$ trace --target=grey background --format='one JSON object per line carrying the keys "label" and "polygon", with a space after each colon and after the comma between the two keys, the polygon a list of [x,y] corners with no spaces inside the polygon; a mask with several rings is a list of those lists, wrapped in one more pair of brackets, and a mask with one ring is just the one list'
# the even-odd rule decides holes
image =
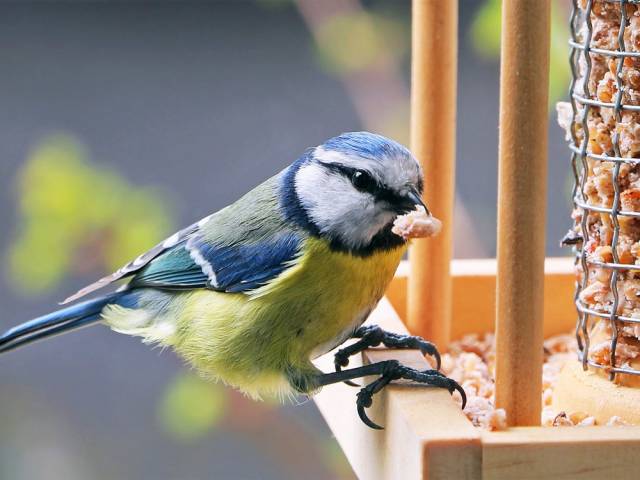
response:
{"label": "grey background", "polygon": [[[5,252],[17,224],[14,179],[32,144],[50,132],[67,131],[81,138],[97,161],[113,167],[134,183],[163,186],[178,204],[179,224],[187,224],[228,203],[296,158],[304,149],[338,133],[362,128],[341,83],[321,70],[315,60],[308,32],[294,7],[266,9],[251,2],[43,3],[0,3],[0,197],[5,208],[0,209],[0,252]],[[172,353],[153,351],[134,340],[96,327],[0,357],[0,478],[126,478],[130,479],[287,478],[287,473],[239,435],[212,435],[191,445],[177,444],[159,434],[154,407],[169,378],[182,367]],[[489,255],[494,255],[498,96],[498,63],[478,58],[468,44],[468,24],[480,1],[461,1],[457,187],[479,236],[460,240],[480,243]],[[548,254],[560,254],[557,243],[569,223],[567,179],[569,157],[560,129],[550,122]],[[49,295],[33,300],[16,295],[3,277],[0,281],[0,329],[53,309],[59,299],[92,278],[72,278]],[[285,408],[283,416],[330,435],[312,404]],[[309,457],[308,478],[327,478]],[[295,450],[295,439],[291,439],[292,455],[308,455]],[[402,1],[408,19],[409,1]]]}

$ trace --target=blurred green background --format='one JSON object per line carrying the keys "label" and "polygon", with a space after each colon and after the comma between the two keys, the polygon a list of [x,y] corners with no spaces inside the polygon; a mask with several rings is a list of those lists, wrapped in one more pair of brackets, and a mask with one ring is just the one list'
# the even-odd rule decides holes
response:
{"label": "blurred green background", "polygon": [[[0,239],[3,273],[0,283],[1,330],[56,307],[56,302],[86,283],[116,268],[176,229],[219,209],[293,160],[306,148],[343,131],[369,129],[408,142],[410,39],[410,2],[406,0],[258,0],[206,2],[25,2],[0,4],[0,194],[2,199]],[[350,479],[354,475],[311,401],[295,406],[253,402],[223,386],[206,383],[182,366],[170,351],[151,350],[135,340],[96,327],[0,357],[0,479]],[[500,0],[460,0],[456,257],[492,256],[495,252],[497,118]],[[569,222],[569,154],[550,116],[548,254],[561,255],[557,243]],[[550,106],[565,96],[569,80],[566,40],[569,1],[556,0],[553,5]]]}

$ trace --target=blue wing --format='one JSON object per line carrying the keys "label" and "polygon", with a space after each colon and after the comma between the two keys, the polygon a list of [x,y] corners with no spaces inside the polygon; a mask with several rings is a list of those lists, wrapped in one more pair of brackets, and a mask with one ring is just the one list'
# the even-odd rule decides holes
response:
{"label": "blue wing", "polygon": [[67,304],[96,291],[121,279],[132,276],[162,254],[172,250],[178,245],[182,245],[190,235],[197,231],[213,217],[213,215],[203,219],[176,233],[142,254],[113,273],[101,278],[95,282],[79,290],[79,291],[65,299],[61,304]]}
{"label": "blue wing", "polygon": [[294,262],[300,251],[301,237],[292,230],[278,233],[255,242],[242,241],[231,244],[218,244],[206,239],[204,235],[195,234],[182,244],[163,254],[150,263],[136,274],[130,283],[131,288],[144,287],[175,289],[207,288],[227,292],[242,292],[255,289],[276,277]]}
{"label": "blue wing", "polygon": [[183,289],[208,288],[228,292],[241,292],[255,289],[277,276],[294,263],[299,254],[306,235],[286,221],[280,212],[278,191],[283,171],[257,187],[230,206],[178,232],[115,272],[86,287],[63,302],[70,302],[124,278],[132,277],[129,288],[150,287],[164,289]]}

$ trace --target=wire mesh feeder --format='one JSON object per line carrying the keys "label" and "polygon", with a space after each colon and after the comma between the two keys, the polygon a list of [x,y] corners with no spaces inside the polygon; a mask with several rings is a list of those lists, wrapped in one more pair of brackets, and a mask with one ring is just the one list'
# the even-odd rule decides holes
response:
{"label": "wire mesh feeder", "polygon": [[[579,315],[576,331],[580,359],[585,369],[590,366],[608,373],[612,381],[619,373],[640,376],[640,6],[640,0],[573,0],[573,10],[570,21],[572,82],[570,90],[571,106],[559,107],[560,122],[565,126],[572,153],[571,161],[575,180],[573,192],[574,206],[574,227],[565,238],[565,243],[575,244],[577,277],[575,299]],[[617,376],[620,383],[640,385],[640,377]]]}

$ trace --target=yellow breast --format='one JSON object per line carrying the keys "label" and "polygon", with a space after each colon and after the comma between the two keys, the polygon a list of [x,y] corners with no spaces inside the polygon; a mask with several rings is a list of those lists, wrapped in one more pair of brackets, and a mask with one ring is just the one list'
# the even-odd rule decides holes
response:
{"label": "yellow breast", "polygon": [[204,290],[190,293],[180,309],[180,337],[172,346],[201,371],[235,385],[254,395],[281,387],[284,379],[283,373],[292,368],[311,368],[310,358],[334,347],[343,342],[364,319],[382,296],[395,271],[404,251],[404,247],[379,252],[367,257],[359,257],[332,251],[326,242],[313,238],[306,241],[301,257],[275,280],[249,294],[218,293]]}
{"label": "yellow breast", "polygon": [[263,300],[269,303],[275,298],[284,316],[277,314],[281,326],[275,327],[284,336],[296,335],[296,340],[292,345],[289,355],[306,359],[314,353],[319,354],[344,340],[344,335],[353,331],[380,299],[392,278],[403,255],[405,247],[378,252],[366,257],[359,257],[349,254],[331,251],[327,242],[312,238],[306,241],[303,256],[295,266],[287,271],[276,281],[256,291],[252,296],[257,301]]}

